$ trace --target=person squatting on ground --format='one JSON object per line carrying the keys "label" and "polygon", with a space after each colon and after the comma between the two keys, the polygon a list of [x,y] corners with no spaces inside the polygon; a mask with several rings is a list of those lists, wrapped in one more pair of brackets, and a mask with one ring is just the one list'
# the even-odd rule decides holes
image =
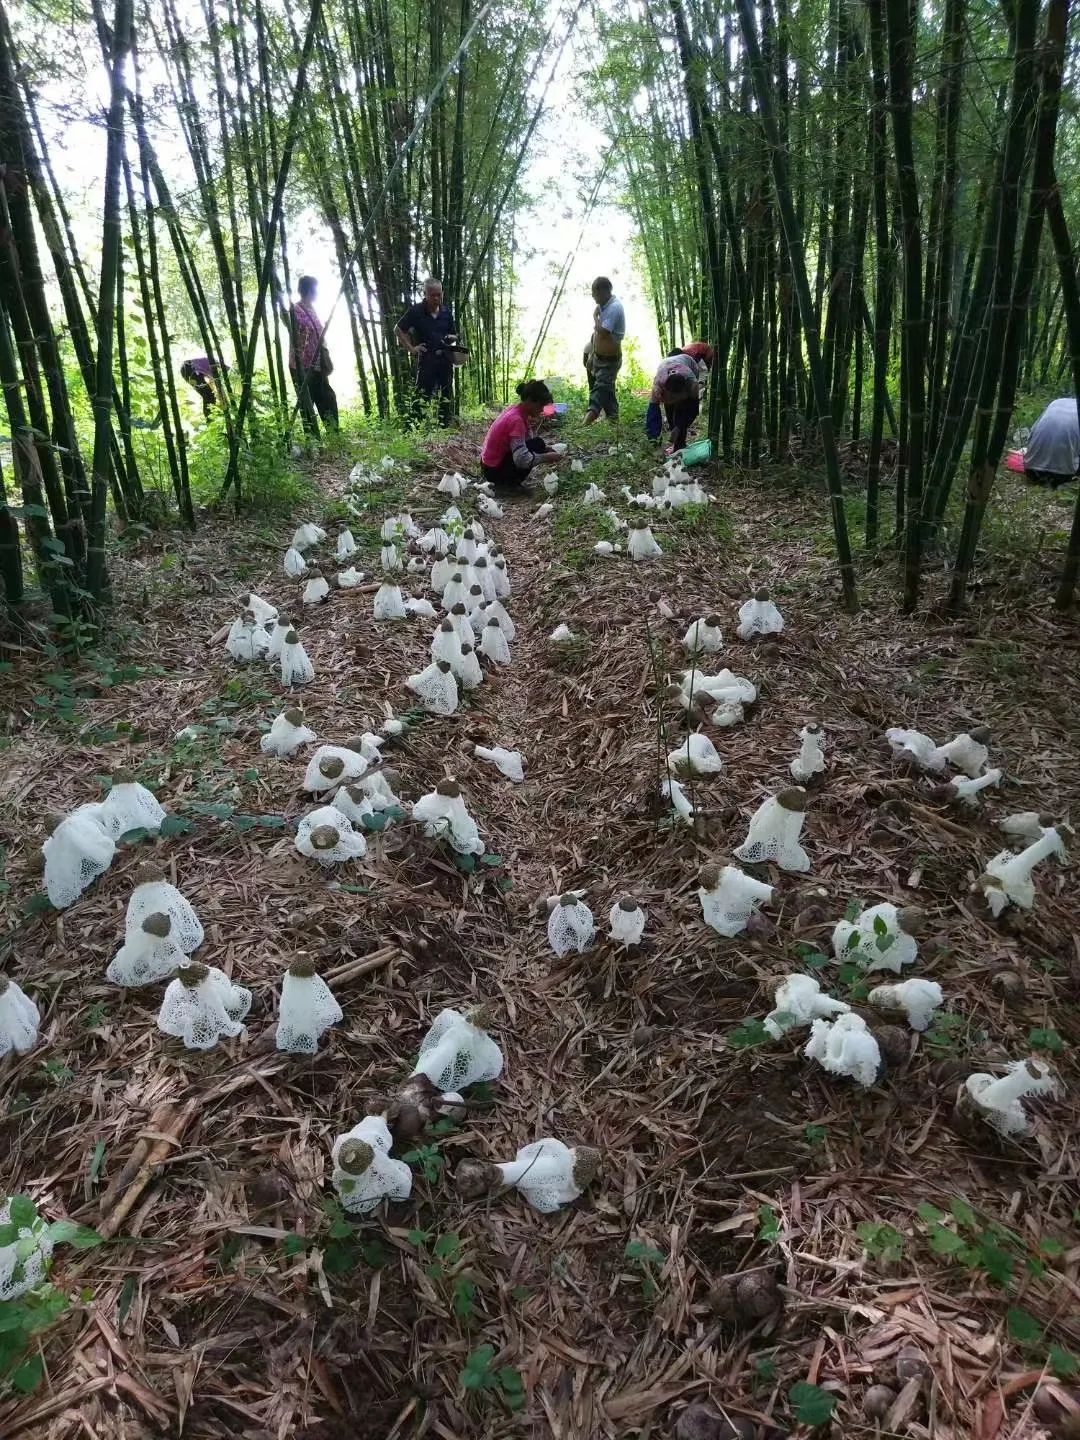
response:
{"label": "person squatting on ground", "polygon": [[558,463],[563,455],[548,447],[545,441],[534,433],[536,424],[553,398],[546,384],[538,380],[531,380],[517,385],[519,401],[506,409],[497,417],[488,430],[481,453],[481,468],[485,479],[500,487],[533,488],[535,481],[529,478],[537,465]]}
{"label": "person squatting on ground", "polygon": [[453,418],[453,368],[452,351],[456,348],[457,334],[454,317],[445,302],[442,281],[430,277],[424,283],[422,300],[411,305],[401,317],[395,328],[395,339],[417,362],[415,376],[417,411],[422,413],[432,402],[437,401],[438,424],[443,427],[450,426]]}
{"label": "person squatting on ground", "polygon": [[335,431],[339,428],[338,406],[335,392],[328,381],[333,365],[324,342],[324,327],[314,308],[317,291],[317,280],[310,276],[301,276],[297,286],[299,298],[289,309],[290,346],[289,351],[289,369],[299,401],[303,423],[310,434],[318,431],[310,406],[304,404],[305,394],[326,426]]}
{"label": "person squatting on ground", "polygon": [[614,294],[611,282],[607,277],[598,277],[592,284],[592,294],[595,304],[592,335],[583,356],[589,387],[589,401],[584,423],[593,424],[603,414],[615,422],[619,416],[619,406],[615,386],[622,359],[622,344],[626,329],[623,305]]}
{"label": "person squatting on ground", "polygon": [[209,418],[214,408],[221,403],[221,380],[229,374],[229,367],[205,356],[197,356],[184,361],[180,368],[180,377],[198,393],[202,401],[204,418]]}
{"label": "person squatting on ground", "polygon": [[686,444],[690,428],[699,415],[701,391],[709,370],[703,359],[699,361],[681,350],[661,361],[655,375],[646,415],[646,434],[653,441],[661,439],[663,424],[661,406],[669,428],[672,451],[681,450]]}
{"label": "person squatting on ground", "polygon": [[1036,484],[1048,485],[1055,489],[1076,479],[1080,470],[1080,420],[1076,398],[1066,397],[1051,402],[1033,427],[1024,454],[1024,474]]}

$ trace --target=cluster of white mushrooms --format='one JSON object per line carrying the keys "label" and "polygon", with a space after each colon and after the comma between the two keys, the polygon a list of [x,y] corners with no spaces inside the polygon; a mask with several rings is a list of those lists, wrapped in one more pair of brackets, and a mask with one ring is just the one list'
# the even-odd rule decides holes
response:
{"label": "cluster of white mushrooms", "polygon": [[[515,626],[505,606],[512,584],[505,556],[482,522],[503,516],[488,488],[453,472],[436,487],[452,503],[425,532],[407,512],[387,516],[382,525],[373,618],[378,624],[418,617],[435,620],[429,663],[403,682],[422,708],[436,716],[452,714],[490,670],[510,665]],[[849,912],[832,930],[832,957],[868,975],[884,970],[895,978],[868,991],[868,1012],[825,992],[816,976],[797,972],[781,978],[762,1028],[773,1040],[808,1028],[803,1054],[832,1074],[872,1087],[884,1069],[875,1016],[901,1017],[914,1032],[926,1031],[945,999],[939,984],[904,972],[917,961],[921,914],[887,902]],[[324,868],[355,862],[367,853],[366,833],[407,817],[458,856],[482,856],[486,846],[457,781],[446,777],[409,806],[397,796],[383,762],[383,746],[404,732],[407,722],[389,715],[377,729],[315,748],[306,763],[302,785],[317,803],[297,823],[295,850]],[[379,1113],[367,1115],[332,1144],[332,1182],[345,1210],[362,1216],[411,1194],[412,1171],[391,1153],[395,1139],[442,1115],[464,1114],[464,1090],[502,1075],[504,1054],[486,1031],[484,1013],[446,1009],[431,1024],[409,1080]],[[193,959],[205,936],[192,905],[161,871],[144,865],[128,901],[123,942],[106,969],[106,979],[120,987],[164,986],[157,1027],[191,1050],[206,1050],[243,1033],[253,995],[218,968]],[[825,734],[817,721],[806,722],[788,769],[795,784],[763,799],[730,863],[703,870],[697,892],[704,923],[724,938],[742,934],[773,896],[774,887],[739,867],[772,864],[784,872],[807,873],[813,861],[801,842],[809,790],[826,771]],[[709,674],[703,668],[723,652],[723,618],[714,612],[692,621],[682,638],[692,666],[670,684],[663,698],[685,712],[692,729],[668,755],[662,789],[676,823],[695,824],[694,782],[720,772],[724,762],[712,740],[695,727],[705,721],[721,730],[739,724],[758,694],[755,683],[725,667]],[[126,771],[116,771],[105,799],[52,819],[43,847],[45,890],[58,910],[70,904],[111,865],[119,839],[135,829],[157,834],[168,816],[153,794]],[[455,1184],[466,1199],[515,1189],[539,1212],[550,1213],[577,1199],[598,1171],[598,1152],[547,1138],[524,1145],[508,1163],[460,1162]],[[1045,816],[1025,812],[999,821],[1004,834],[1024,846],[990,858],[978,883],[993,917],[1035,904],[1034,867],[1051,856],[1066,858],[1061,836]],[[276,665],[285,688],[311,683],[316,675],[291,620],[251,592],[221,637],[235,661]],[[1003,775],[987,765],[989,734],[977,728],[940,745],[919,731],[895,728],[885,736],[894,753],[933,775],[957,770],[948,784],[958,805],[975,807]],[[344,1011],[308,956],[299,955],[282,976],[275,1033],[278,1050],[310,1056]],[[1056,1090],[1056,1076],[1036,1059],[1021,1059],[1002,1076],[973,1073],[964,1086],[963,1103],[1004,1137],[1023,1137],[1033,1129],[1022,1100]],[[569,891],[540,901],[550,947],[558,958],[585,953],[598,941],[598,928],[584,891]],[[334,590],[310,553],[328,540],[325,529],[308,522],[297,526],[282,563],[304,606],[326,605]],[[39,1009],[14,980],[0,973],[0,1054],[26,1052],[38,1043]],[[675,456],[645,495],[622,491],[627,502],[646,510],[669,510],[711,499]],[[285,760],[319,740],[299,707],[289,704],[276,715],[260,743],[262,752]],[[759,589],[739,607],[736,634],[744,641],[781,634],[785,620],[765,589]],[[642,945],[649,915],[635,898],[621,895],[607,911],[608,938],[620,948]],[[356,588],[366,577],[354,566],[359,547],[345,525],[332,542],[338,589]],[[524,780],[524,758],[516,749],[475,744],[472,756],[516,784]],[[637,561],[661,556],[646,518],[631,525],[624,552]],[[350,475],[354,511],[367,510],[361,491],[384,480],[394,461],[372,469],[358,464]],[[17,1245],[0,1247],[0,1299],[11,1277]],[[435,601],[402,592],[406,575],[426,578]],[[467,521],[456,503],[474,488],[478,514]],[[585,505],[604,506],[605,494],[595,483],[584,492]],[[577,640],[565,623],[548,637],[556,645]],[[595,546],[600,555],[622,554],[623,544],[604,541]],[[16,1293],[24,1293],[32,1265],[20,1269]],[[661,599],[657,612],[672,621],[675,612]],[[610,508],[607,513],[621,533],[628,525]],[[546,500],[534,514],[543,519],[554,507]],[[554,496],[559,481],[547,476],[544,489]]]}

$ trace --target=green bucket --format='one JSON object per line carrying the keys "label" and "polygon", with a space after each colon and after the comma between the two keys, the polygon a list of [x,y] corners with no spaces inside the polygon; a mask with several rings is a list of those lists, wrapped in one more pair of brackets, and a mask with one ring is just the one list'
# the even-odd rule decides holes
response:
{"label": "green bucket", "polygon": [[711,440],[707,438],[684,448],[680,453],[683,464],[687,467],[705,464],[713,458],[713,449]]}

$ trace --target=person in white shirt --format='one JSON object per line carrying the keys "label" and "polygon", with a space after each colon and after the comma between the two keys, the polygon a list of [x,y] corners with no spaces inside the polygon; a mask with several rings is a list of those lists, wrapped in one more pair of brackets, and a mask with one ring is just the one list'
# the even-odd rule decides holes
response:
{"label": "person in white shirt", "polygon": [[590,389],[588,408],[585,417],[585,424],[594,424],[603,414],[615,422],[619,416],[619,405],[615,388],[616,378],[622,362],[622,345],[626,328],[623,304],[614,296],[612,282],[606,277],[598,277],[592,284],[592,294],[595,304],[592,335],[584,353],[584,362]]}
{"label": "person in white shirt", "polygon": [[1024,473],[1031,481],[1057,488],[1077,478],[1080,470],[1080,421],[1076,399],[1067,397],[1053,401],[1044,411],[1032,429],[1029,441],[1024,453]]}

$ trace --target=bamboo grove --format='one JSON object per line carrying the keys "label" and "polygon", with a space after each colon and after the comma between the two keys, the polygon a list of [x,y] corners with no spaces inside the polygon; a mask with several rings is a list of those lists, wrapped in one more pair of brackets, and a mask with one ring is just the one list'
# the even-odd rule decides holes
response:
{"label": "bamboo grove", "polygon": [[[1027,0],[978,9],[961,0],[915,6],[900,0],[833,0],[796,8],[787,0],[666,0],[596,17],[603,60],[594,69],[608,135],[620,158],[625,204],[633,216],[664,349],[703,334],[717,343],[709,429],[725,460],[748,466],[812,456],[826,474],[845,597],[855,603],[839,449],[866,499],[863,543],[870,550],[893,546],[900,557],[904,608],[915,609],[927,560],[948,553],[947,609],[964,607],[979,538],[1020,392],[1073,386],[1080,347],[1074,254],[1077,118],[1060,100],[1076,62],[1068,58],[1069,0]],[[1069,605],[1080,560],[1080,507],[1057,600]]]}
{"label": "bamboo grove", "polygon": [[[296,283],[292,236],[306,230],[334,251],[350,328],[360,401],[366,412],[388,416],[401,404],[407,372],[392,326],[428,272],[442,275],[472,350],[471,398],[493,403],[506,397],[512,357],[514,229],[527,150],[578,14],[530,0],[512,7],[492,0],[363,0],[345,5],[309,0],[166,0],[160,4],[91,0],[88,9],[43,5],[0,10],[0,371],[13,447],[0,512],[0,574],[8,607],[21,604],[31,564],[57,615],[76,619],[108,597],[105,537],[110,503],[120,524],[157,517],[159,476],[147,473],[147,456],[163,453],[177,511],[193,525],[190,427],[183,418],[180,343],[202,351],[220,370],[225,489],[243,486],[244,462],[288,434],[310,402],[289,385],[287,299]],[[107,140],[98,235],[87,242],[48,140],[68,120],[105,129]],[[104,106],[67,97],[101,92]]]}
{"label": "bamboo grove", "polygon": [[[928,567],[947,567],[946,606],[963,608],[1018,395],[1080,383],[1080,309],[1076,257],[1077,120],[1068,98],[1076,51],[1070,0],[1017,0],[979,9],[966,0],[820,0],[796,7],[788,0],[633,0],[629,7],[579,0],[85,0],[0,6],[0,369],[11,447],[0,490],[0,576],[10,616],[26,617],[26,597],[44,592],[49,612],[77,626],[109,598],[109,527],[159,519],[163,486],[184,523],[195,524],[191,469],[197,460],[180,369],[190,345],[217,366],[222,403],[214,423],[222,493],[243,497],[254,465],[285,450],[299,420],[315,425],[310,399],[289,384],[287,298],[296,287],[298,237],[313,237],[335,257],[361,407],[372,416],[393,417],[407,400],[408,368],[392,325],[427,273],[440,274],[471,349],[469,400],[502,402],[517,371],[515,274],[528,154],[559,75],[576,72],[585,105],[609,138],[582,205],[618,195],[633,217],[662,347],[705,336],[717,345],[708,426],[723,461],[752,469],[796,459],[824,473],[846,604],[856,605],[854,546],[897,554],[904,609],[915,609]],[[69,122],[106,138],[91,235],[57,138]],[[1070,604],[1080,566],[1079,506],[1056,600]],[[850,536],[845,491],[866,496],[860,536]],[[574,255],[569,254],[543,321],[544,336]]]}

